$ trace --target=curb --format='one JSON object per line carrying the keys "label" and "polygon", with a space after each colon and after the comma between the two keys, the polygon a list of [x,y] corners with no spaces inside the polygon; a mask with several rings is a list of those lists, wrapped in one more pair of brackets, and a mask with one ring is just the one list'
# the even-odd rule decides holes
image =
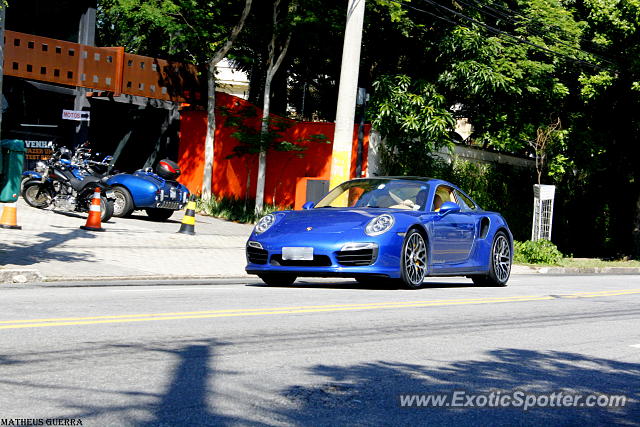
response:
{"label": "curb", "polygon": [[[63,282],[84,283],[111,282],[123,281],[123,282],[156,280],[161,281],[192,280],[247,279],[256,279],[255,276],[246,274],[242,275],[215,274],[211,275],[151,275],[129,276],[76,276],[72,277],[58,276],[43,276],[37,269],[0,269],[0,284],[15,284],[38,283],[43,285]],[[511,275],[636,275],[640,275],[640,267],[541,267],[513,264]]]}
{"label": "curb", "polygon": [[202,280],[225,279],[239,279],[256,278],[255,276],[249,275],[229,275],[219,274],[217,275],[152,275],[130,276],[90,276],[86,277],[78,276],[71,277],[59,276],[50,276],[46,278],[46,283],[65,282],[90,282],[113,281],[128,281],[169,280]]}
{"label": "curb", "polygon": [[23,284],[21,283],[41,282],[45,280],[45,277],[41,275],[39,271],[34,269],[0,269],[0,284],[11,283],[16,283]]}
{"label": "curb", "polygon": [[536,269],[538,274],[557,275],[595,275],[599,274],[608,275],[640,275],[640,268],[636,267],[587,267],[583,268],[579,267],[533,267]]}

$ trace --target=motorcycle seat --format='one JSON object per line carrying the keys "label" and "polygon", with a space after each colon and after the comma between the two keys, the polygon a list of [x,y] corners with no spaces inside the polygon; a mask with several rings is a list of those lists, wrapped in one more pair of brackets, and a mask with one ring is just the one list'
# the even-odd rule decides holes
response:
{"label": "motorcycle seat", "polygon": [[100,178],[99,178],[92,176],[87,176],[82,180],[75,178],[70,179],[70,184],[74,190],[79,191],[92,183],[99,182],[100,182]]}

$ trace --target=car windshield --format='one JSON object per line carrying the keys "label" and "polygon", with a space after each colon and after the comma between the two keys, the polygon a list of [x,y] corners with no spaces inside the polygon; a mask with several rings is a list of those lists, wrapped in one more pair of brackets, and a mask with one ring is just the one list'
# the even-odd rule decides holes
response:
{"label": "car windshield", "polygon": [[376,178],[347,181],[335,188],[316,205],[317,208],[336,207],[386,208],[409,210],[424,210],[428,192],[428,185],[423,182]]}

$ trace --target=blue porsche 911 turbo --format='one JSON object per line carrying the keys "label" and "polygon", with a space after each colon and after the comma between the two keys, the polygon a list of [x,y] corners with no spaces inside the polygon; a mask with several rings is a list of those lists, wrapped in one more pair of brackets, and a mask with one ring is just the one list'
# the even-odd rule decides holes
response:
{"label": "blue porsche 911 turbo", "polygon": [[510,276],[513,248],[513,238],[506,222],[500,214],[483,210],[467,195],[453,184],[438,179],[411,177],[377,177],[350,180],[338,186],[315,205],[309,201],[301,211],[279,211],[262,217],[255,227],[246,245],[247,273],[258,275],[267,285],[290,285],[300,276],[331,277],[352,277],[363,284],[385,278],[400,279],[405,286],[413,289],[421,287],[426,276],[468,276],[478,285],[493,286],[505,286]]}

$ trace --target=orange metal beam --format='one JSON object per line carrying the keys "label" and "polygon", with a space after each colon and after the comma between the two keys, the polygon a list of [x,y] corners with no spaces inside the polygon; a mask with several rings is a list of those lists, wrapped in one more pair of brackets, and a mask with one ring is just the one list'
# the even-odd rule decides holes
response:
{"label": "orange metal beam", "polygon": [[126,94],[177,102],[196,101],[202,99],[197,67],[191,64],[185,64],[149,57],[125,53],[123,47],[95,47],[6,30],[5,35],[5,57],[4,74],[29,79],[93,89],[99,91],[111,92],[115,95]]}

